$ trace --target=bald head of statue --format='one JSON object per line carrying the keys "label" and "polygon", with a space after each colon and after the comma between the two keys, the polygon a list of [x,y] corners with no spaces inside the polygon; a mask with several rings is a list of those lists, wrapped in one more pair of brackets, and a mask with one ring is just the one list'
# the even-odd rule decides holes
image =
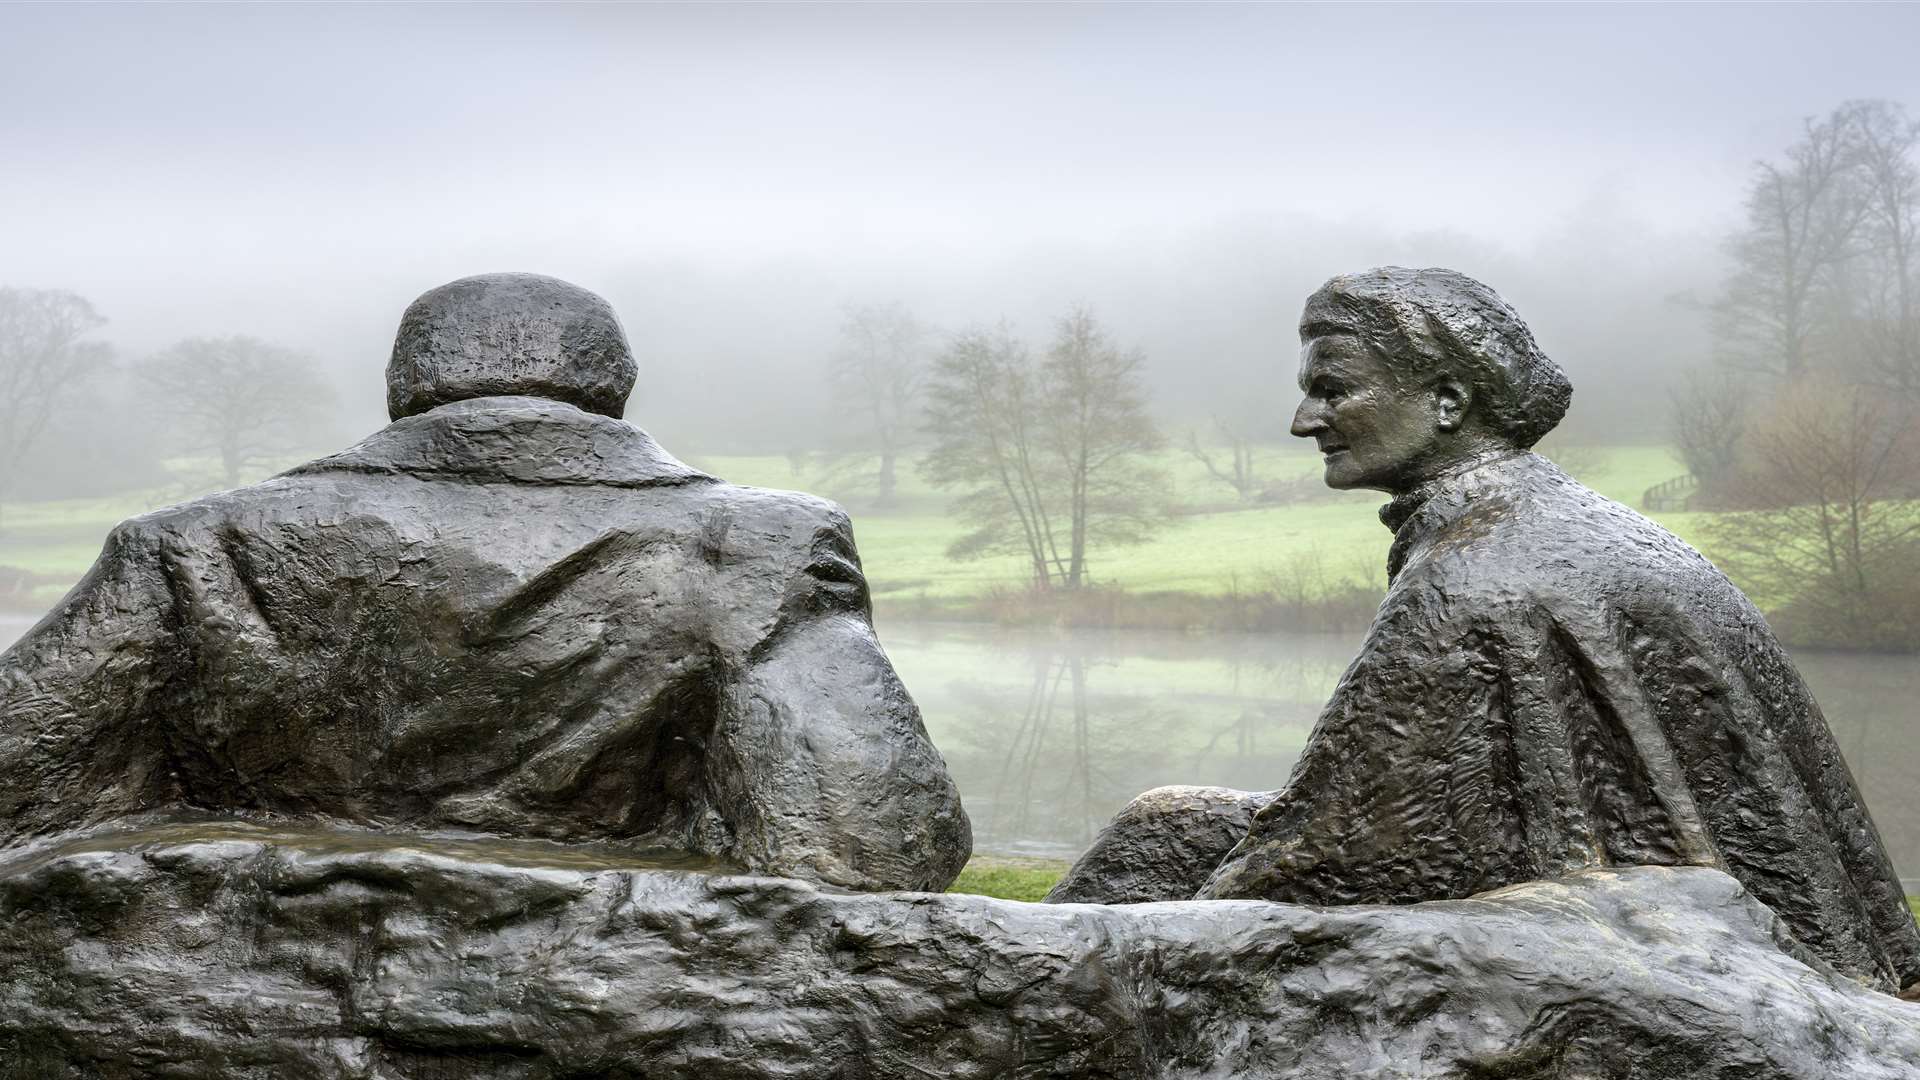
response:
{"label": "bald head of statue", "polygon": [[555,278],[525,273],[498,273],[462,278],[424,293],[408,307],[402,319],[386,374],[389,416],[396,421],[452,402],[481,397],[519,395],[557,400],[594,413],[621,419],[638,372],[622,328],[607,301],[587,290]]}

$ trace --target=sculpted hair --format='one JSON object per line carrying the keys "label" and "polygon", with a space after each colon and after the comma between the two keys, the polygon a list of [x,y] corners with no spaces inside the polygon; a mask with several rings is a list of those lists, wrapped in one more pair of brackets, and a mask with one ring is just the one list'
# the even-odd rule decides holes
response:
{"label": "sculpted hair", "polygon": [[1565,417],[1573,389],[1561,368],[1543,353],[1520,316],[1491,288],[1463,274],[1442,268],[1381,267],[1332,278],[1308,299],[1300,323],[1301,340],[1332,333],[1349,333],[1361,338],[1396,370],[1421,376],[1448,369],[1472,388],[1481,418],[1520,449],[1530,448]]}

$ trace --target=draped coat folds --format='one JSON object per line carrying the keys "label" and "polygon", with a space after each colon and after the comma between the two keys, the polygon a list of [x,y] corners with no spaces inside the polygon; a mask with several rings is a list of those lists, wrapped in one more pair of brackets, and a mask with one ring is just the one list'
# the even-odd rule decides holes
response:
{"label": "draped coat folds", "polygon": [[1387,505],[1381,516],[1396,533],[1389,560],[1390,587],[1357,660],[1345,672],[1282,793],[1256,815],[1250,831],[1213,873],[1200,895],[1329,904],[1396,903],[1452,898],[1592,867],[1650,864],[1711,866],[1729,872],[1776,912],[1799,945],[1840,970],[1888,990],[1920,982],[1920,938],[1871,818],[1818,707],[1789,658],[1750,601],[1697,551],[1638,514],[1591,491],[1536,454],[1513,453],[1443,478]]}
{"label": "draped coat folds", "polygon": [[604,841],[706,855],[733,865],[857,888],[944,888],[967,860],[971,832],[943,762],[872,631],[868,595],[845,514],[815,497],[727,485],[676,460],[636,427],[547,399],[497,396],[456,402],[397,422],[353,448],[263,483],[132,519],[114,530],[98,563],[57,609],[0,658],[0,848],[130,815],[174,810],[308,818],[379,828],[454,830],[560,841]]}

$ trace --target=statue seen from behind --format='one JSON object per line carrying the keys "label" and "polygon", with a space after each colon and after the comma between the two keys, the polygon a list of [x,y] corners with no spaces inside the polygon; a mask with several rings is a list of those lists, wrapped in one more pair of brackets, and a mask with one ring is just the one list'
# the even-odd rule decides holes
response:
{"label": "statue seen from behind", "polygon": [[426,293],[405,312],[387,375],[391,425],[354,447],[258,484],[145,515],[116,527],[95,567],[44,621],[0,657],[0,850],[91,827],[195,815],[616,845],[706,856],[726,865],[858,889],[945,888],[968,858],[971,834],[954,785],[872,630],[868,594],[845,513],[816,497],[728,485],[677,460],[621,417],[637,371],[620,324],[600,297],[553,278],[504,273],[464,279]]}

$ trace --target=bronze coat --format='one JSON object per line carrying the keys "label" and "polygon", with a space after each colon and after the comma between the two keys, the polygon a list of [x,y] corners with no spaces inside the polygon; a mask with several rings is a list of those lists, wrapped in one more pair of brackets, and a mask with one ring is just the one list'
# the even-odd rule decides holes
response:
{"label": "bronze coat", "polygon": [[47,619],[0,657],[0,847],[128,815],[178,810],[306,817],[384,828],[449,829],[563,841],[615,841],[713,856],[740,866],[860,888],[945,888],[967,859],[971,833],[945,766],[872,632],[868,594],[845,513],[815,497],[728,485],[680,463],[634,426],[551,400],[500,396],[456,402],[397,422],[357,446],[264,483],[132,519],[115,529],[95,567]]}
{"label": "bronze coat", "polygon": [[1201,895],[1327,904],[1400,903],[1453,898],[1591,867],[1695,864],[1725,869],[1779,914],[1795,939],[1843,972],[1889,989],[1920,982],[1920,938],[1870,816],[1817,705],[1783,649],[1750,601],[1697,551],[1633,511],[1594,493],[1536,454],[1514,453],[1443,479],[1391,503],[1381,514],[1395,531],[1388,592],[1359,655],[1340,681],[1283,793],[1256,816],[1251,831],[1214,873]]}

